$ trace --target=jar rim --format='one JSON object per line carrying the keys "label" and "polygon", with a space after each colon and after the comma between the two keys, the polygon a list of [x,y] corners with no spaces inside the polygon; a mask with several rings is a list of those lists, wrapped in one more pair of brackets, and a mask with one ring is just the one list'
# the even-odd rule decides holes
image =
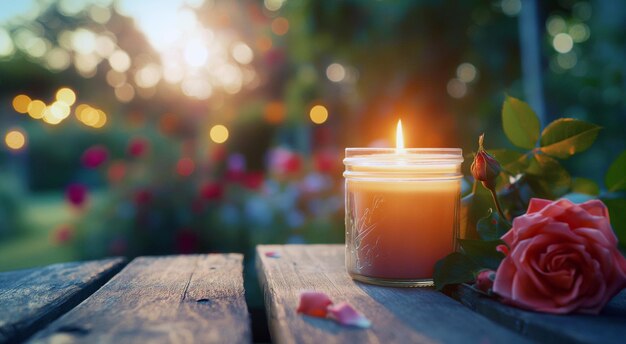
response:
{"label": "jar rim", "polygon": [[404,149],[400,152],[395,148],[345,148],[345,158],[343,161],[345,165],[395,165],[399,163],[404,164],[408,163],[412,165],[417,164],[459,164],[463,162],[462,148],[408,148]]}

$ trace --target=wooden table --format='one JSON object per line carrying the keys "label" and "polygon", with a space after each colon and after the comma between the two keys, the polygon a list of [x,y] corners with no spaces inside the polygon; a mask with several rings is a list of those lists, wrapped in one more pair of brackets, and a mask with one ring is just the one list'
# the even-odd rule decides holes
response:
{"label": "wooden table", "polygon": [[250,321],[244,297],[242,254],[212,254],[137,258],[118,272],[126,264],[121,258],[82,263],[59,264],[40,269],[25,270],[0,274],[0,343],[27,341],[38,343],[251,343]]}
{"label": "wooden table", "polygon": [[[359,283],[350,279],[344,269],[344,247],[339,245],[276,245],[258,247],[256,260],[259,280],[263,290],[268,318],[267,324],[274,343],[518,343],[534,342],[557,343],[626,343],[626,291],[613,299],[600,316],[556,316],[523,311],[503,305],[477,294],[467,287],[450,288],[445,294],[426,288],[407,289],[381,287]],[[52,265],[48,267],[0,273],[0,343],[28,342],[43,343],[252,343],[251,321],[245,301],[243,282],[243,257],[239,253],[135,258],[131,263],[120,258]],[[301,290],[325,291],[335,302],[348,301],[372,321],[372,328],[363,329],[340,326],[329,320],[304,316],[295,312]],[[266,257],[268,251],[279,252],[280,258]],[[255,324],[265,324],[265,319],[256,319]]]}
{"label": "wooden table", "polygon": [[[600,316],[569,315],[565,316],[550,315],[524,311],[504,305],[482,296],[464,285],[446,290],[447,296],[430,288],[411,288],[407,289],[373,286],[351,280],[344,268],[344,245],[274,245],[257,247],[257,268],[263,288],[272,339],[277,343],[510,343],[534,342],[555,343],[626,343],[626,290],[614,298]],[[335,302],[348,301],[373,322],[370,329],[346,328],[328,320],[304,316],[296,313],[300,290],[316,290],[326,292]],[[280,258],[267,257],[265,253],[271,251],[280,253]]]}

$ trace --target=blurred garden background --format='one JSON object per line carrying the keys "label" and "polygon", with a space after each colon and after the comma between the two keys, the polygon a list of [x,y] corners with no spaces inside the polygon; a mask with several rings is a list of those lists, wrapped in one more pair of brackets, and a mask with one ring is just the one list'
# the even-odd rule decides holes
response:
{"label": "blurred garden background", "polygon": [[24,0],[0,2],[0,271],[67,261],[122,256],[203,252],[245,252],[250,258],[257,243],[343,243],[343,148],[392,145],[397,118],[403,118],[407,147],[462,147],[467,154],[476,149],[476,137],[485,131],[489,147],[508,147],[501,126],[500,112],[505,94],[529,101],[545,124],[563,115],[589,121],[604,127],[591,149],[563,162],[572,176],[595,180],[601,190],[606,169],[626,147],[623,127],[626,117],[626,3],[608,0],[588,1],[566,0],[551,1],[317,0]]}

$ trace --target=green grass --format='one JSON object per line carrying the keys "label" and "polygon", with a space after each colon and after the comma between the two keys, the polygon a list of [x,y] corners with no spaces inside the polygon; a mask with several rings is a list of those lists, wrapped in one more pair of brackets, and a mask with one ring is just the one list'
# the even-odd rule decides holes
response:
{"label": "green grass", "polygon": [[70,261],[78,259],[77,255],[72,246],[68,244],[62,245],[54,242],[52,234],[57,226],[71,221],[74,215],[65,201],[62,193],[53,193],[30,196],[24,210],[25,231],[19,236],[0,242],[0,271],[4,271],[45,265],[59,262]]}

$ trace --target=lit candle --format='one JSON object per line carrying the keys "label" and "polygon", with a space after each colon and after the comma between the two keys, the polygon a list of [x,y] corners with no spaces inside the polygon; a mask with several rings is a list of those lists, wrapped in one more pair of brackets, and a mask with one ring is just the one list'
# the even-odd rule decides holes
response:
{"label": "lit candle", "polygon": [[462,151],[457,148],[417,149],[404,147],[401,122],[397,123],[396,148],[347,148],[344,162],[346,169],[344,173],[346,188],[346,268],[354,279],[375,284],[398,286],[431,286],[435,262],[455,250],[455,240],[459,225]]}

